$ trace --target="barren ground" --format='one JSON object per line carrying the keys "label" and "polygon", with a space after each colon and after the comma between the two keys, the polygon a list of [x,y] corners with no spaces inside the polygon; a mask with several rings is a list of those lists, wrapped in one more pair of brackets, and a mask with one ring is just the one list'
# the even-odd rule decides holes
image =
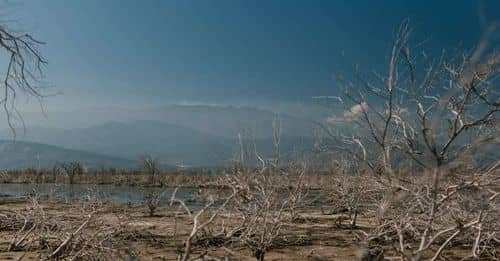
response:
{"label": "barren ground", "polygon": [[[127,205],[115,205],[105,204],[98,207],[99,210],[84,229],[71,240],[74,245],[65,250],[66,258],[70,259],[70,253],[84,252],[83,259],[134,260],[127,257],[137,257],[141,260],[176,260],[177,253],[183,249],[183,243],[190,231],[193,222],[189,215],[176,208],[163,207],[152,217],[148,216],[144,208]],[[335,224],[339,216],[322,214],[316,211],[306,211],[297,222],[285,224],[283,242],[279,242],[275,247],[266,254],[266,260],[359,260],[364,247],[356,235],[363,229],[369,229],[370,223],[361,217],[358,229],[351,229]],[[24,247],[8,250],[18,228],[3,221],[0,225],[0,260],[39,260],[48,255],[87,219],[85,207],[80,204],[66,204],[54,202],[44,202],[38,206],[46,223],[55,224],[54,232],[47,232],[49,242],[44,246],[38,241],[29,242],[32,235],[28,236]],[[202,234],[194,241],[194,253],[192,257],[206,253],[210,257],[228,257],[232,260],[255,260],[250,250],[237,241],[225,240],[213,236],[207,237]],[[27,201],[4,198],[0,200],[0,213],[28,213],[33,204]],[[231,213],[222,213],[215,224],[209,228],[212,235],[217,235],[217,230],[222,230],[222,223],[238,222],[237,218],[231,216]],[[446,259],[456,259],[460,254],[459,248],[445,254]],[[15,240],[19,240],[25,233],[20,233]],[[389,246],[384,251],[392,251]],[[50,235],[57,237],[52,239]]]}

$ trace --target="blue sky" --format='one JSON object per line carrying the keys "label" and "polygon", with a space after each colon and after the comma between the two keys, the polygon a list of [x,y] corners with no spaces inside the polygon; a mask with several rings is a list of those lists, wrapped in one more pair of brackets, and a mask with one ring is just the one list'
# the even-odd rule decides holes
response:
{"label": "blue sky", "polygon": [[[241,104],[281,103],[306,101],[312,96],[336,93],[332,74],[358,63],[367,70],[374,68],[383,72],[394,29],[404,17],[410,17],[415,28],[417,40],[426,40],[427,48],[435,51],[459,46],[472,47],[481,34],[482,29],[478,13],[478,1],[391,0],[385,1],[360,0],[344,1],[303,1],[285,0],[281,1],[187,0],[170,1],[152,0],[143,1],[133,0],[24,0],[20,1],[4,1],[3,19],[16,21],[13,26],[33,33],[39,39],[48,43],[41,49],[49,62],[46,72],[48,82],[63,94],[47,99],[47,107],[57,109],[113,105],[137,107],[182,102],[195,102]],[[499,20],[500,1],[486,0],[482,3],[486,21]]]}

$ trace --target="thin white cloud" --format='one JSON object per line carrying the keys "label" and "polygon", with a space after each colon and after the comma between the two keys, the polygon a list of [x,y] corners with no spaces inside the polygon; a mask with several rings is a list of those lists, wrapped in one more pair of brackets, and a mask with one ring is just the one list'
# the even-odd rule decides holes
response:
{"label": "thin white cloud", "polygon": [[345,111],[344,112],[342,116],[331,116],[326,119],[327,122],[333,124],[337,123],[348,122],[353,120],[360,116],[364,109],[366,110],[368,106],[366,102],[363,102],[363,103],[355,105]]}

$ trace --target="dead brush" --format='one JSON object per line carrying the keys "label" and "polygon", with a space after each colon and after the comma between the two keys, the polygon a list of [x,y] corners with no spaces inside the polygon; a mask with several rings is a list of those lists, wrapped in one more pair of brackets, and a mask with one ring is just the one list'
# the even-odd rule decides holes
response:
{"label": "dead brush", "polygon": [[335,184],[333,188],[329,189],[328,197],[331,201],[333,205],[333,212],[330,214],[337,214],[339,217],[336,222],[337,226],[343,226],[343,220],[348,220],[348,228],[356,228],[358,216],[361,215],[364,210],[366,210],[370,201],[370,195],[373,189],[367,180],[367,177],[356,174],[341,174],[332,178],[335,180]]}
{"label": "dead brush", "polygon": [[[482,161],[479,157],[492,153],[491,147],[498,144],[498,119],[500,104],[498,93],[500,58],[497,46],[489,46],[499,31],[494,25],[487,28],[476,49],[450,57],[442,56],[430,59],[423,51],[415,51],[410,41],[411,31],[409,20],[405,19],[397,30],[391,50],[385,75],[376,73],[364,75],[356,68],[354,80],[350,80],[342,75],[338,77],[342,90],[340,101],[344,104],[346,109],[343,115],[331,118],[322,128],[328,142],[324,146],[350,159],[360,172],[365,169],[376,180],[371,215],[378,221],[376,227],[365,233],[367,241],[385,242],[391,245],[392,257],[404,260],[436,260],[442,258],[449,249],[455,247],[470,248],[470,258],[481,258],[495,255],[491,250],[496,244],[498,222],[490,217],[498,215],[498,174],[499,164],[498,159]],[[348,186],[345,192],[339,190],[340,202],[355,203]],[[409,183],[405,181],[408,175],[402,175],[401,170],[405,168],[414,173]],[[458,174],[456,166],[466,166],[467,170]],[[347,124],[348,128],[335,128],[337,124]]]}
{"label": "dead brush", "polygon": [[43,207],[39,203],[39,197],[36,193],[29,198],[30,205],[21,211],[16,211],[15,214],[11,214],[7,221],[10,226],[13,226],[9,229],[16,231],[12,237],[11,242],[7,250],[8,251],[24,251],[34,249],[45,249],[49,248],[49,242],[53,235],[53,234],[58,233],[61,229],[60,225],[46,215]]}
{"label": "dead brush", "polygon": [[[30,203],[26,208],[13,212],[2,212],[0,215],[1,229],[5,231],[7,229],[14,232],[11,239],[11,242],[6,250],[9,251],[37,252],[40,258],[44,259],[93,260],[96,258],[121,258],[120,250],[123,246],[115,245],[111,239],[123,227],[121,223],[114,225],[106,225],[101,221],[96,218],[103,208],[102,202],[85,202],[75,208],[67,209],[64,217],[57,214],[50,214],[45,210],[45,206],[39,203],[39,197],[36,193],[28,199]],[[68,215],[74,216],[68,219]]]}
{"label": "dead brush", "polygon": [[[184,201],[176,197],[177,191],[177,187],[172,194],[170,201],[170,207],[177,206],[185,212],[192,220],[191,230],[186,236],[183,241],[183,245],[177,245],[175,252],[178,254],[178,259],[183,261],[203,259],[216,260],[215,257],[211,257],[206,250],[206,246],[212,244],[222,244],[221,237],[224,237],[224,233],[220,234],[213,234],[211,228],[215,223],[220,214],[226,210],[228,205],[234,198],[238,191],[234,191],[228,196],[219,197],[214,194],[208,196],[205,204],[197,210],[191,210]],[[181,235],[177,234],[177,213],[174,214],[174,233],[173,237],[176,238]],[[199,257],[193,257],[197,251]],[[223,231],[225,230],[223,226]]]}
{"label": "dead brush", "polygon": [[247,171],[228,174],[222,182],[234,192],[235,196],[230,209],[240,220],[239,224],[231,231],[239,231],[233,240],[243,243],[243,245],[251,249],[254,257],[258,260],[264,260],[266,252],[279,246],[280,242],[284,242],[283,230],[287,225],[287,221],[291,219],[286,213],[290,211],[296,211],[298,206],[302,204],[303,194],[303,188],[300,184],[296,187],[289,190],[284,189],[278,185],[287,180],[284,175],[278,172],[274,169],[262,169],[258,172],[251,172]]}
{"label": "dead brush", "polygon": [[500,214],[500,202],[494,189],[498,189],[500,184],[492,184],[493,175],[484,173],[480,174],[475,173],[475,178],[468,179],[464,177],[462,183],[445,183],[440,186],[438,192],[438,206],[433,216],[432,232],[426,240],[424,245],[419,246],[430,218],[428,209],[432,207],[432,195],[429,188],[422,188],[420,184],[410,188],[405,192],[406,196],[390,199],[390,207],[386,207],[381,214],[380,225],[369,233],[368,240],[380,245],[392,244],[395,251],[406,259],[410,259],[414,257],[436,259],[441,256],[446,256],[444,251],[447,247],[458,246],[468,246],[470,250],[470,258],[486,257],[491,258],[498,258],[496,248],[500,245],[498,239],[498,228],[499,222],[496,217]]}
{"label": "dead brush", "polygon": [[146,207],[148,215],[152,218],[154,216],[157,210],[161,205],[163,199],[167,191],[163,190],[148,190],[150,191],[143,192],[143,197],[142,202],[145,207]]}

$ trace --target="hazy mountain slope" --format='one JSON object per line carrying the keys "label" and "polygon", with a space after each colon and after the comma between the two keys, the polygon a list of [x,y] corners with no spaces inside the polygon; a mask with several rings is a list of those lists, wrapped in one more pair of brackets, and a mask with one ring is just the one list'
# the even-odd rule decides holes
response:
{"label": "hazy mountain slope", "polygon": [[[161,109],[152,110],[147,113],[149,117],[173,124],[190,128],[215,136],[232,139],[236,138],[238,133],[244,131],[249,131],[257,138],[264,138],[271,137],[273,132],[273,124],[276,114],[268,110],[247,107],[192,105],[187,106],[183,105],[172,105]],[[311,119],[304,119],[285,114],[280,114],[283,136],[312,136],[315,127]]]}
{"label": "hazy mountain slope", "polygon": [[[51,111],[44,115],[39,112],[23,113],[23,118],[28,126],[27,133],[33,133],[32,126],[38,126],[67,129],[84,128],[103,124],[111,120],[121,122],[131,122],[141,120],[146,120],[164,122],[189,128],[215,136],[233,139],[243,130],[249,130],[258,138],[272,137],[272,123],[275,116],[274,111],[250,107],[243,107],[208,105],[168,105],[163,107],[141,108],[134,109],[119,107],[90,108],[77,111]],[[325,106],[314,110],[302,107],[292,109],[288,106],[277,110],[284,111],[281,115],[283,135],[288,136],[310,136],[317,127],[312,122],[322,120],[333,112]],[[0,120],[0,129],[8,129],[8,125]],[[22,134],[23,130],[19,128],[18,133]]]}
{"label": "hazy mountain slope", "polygon": [[[158,158],[163,164],[174,165],[205,166],[220,166],[230,164],[235,155],[240,151],[238,139],[228,139],[210,135],[188,128],[162,122],[148,121],[136,121],[128,123],[112,122],[88,128],[66,130],[60,129],[28,128],[26,136],[21,137],[25,140],[55,145],[64,148],[87,151],[128,159],[137,160],[146,155],[152,155]],[[289,157],[294,153],[310,151],[313,139],[309,137],[282,136],[281,151],[283,157]],[[258,152],[264,157],[271,157],[274,153],[273,140],[269,138],[250,138],[246,137],[245,142],[248,153],[254,154],[253,142],[256,144]]]}
{"label": "hazy mountain slope", "polygon": [[68,130],[58,129],[31,128],[27,130],[27,134],[21,138],[25,140],[51,144],[65,148],[96,152],[136,160],[146,155],[155,155],[163,164],[178,165],[220,165],[231,158],[231,148],[226,140],[199,132],[195,130],[167,123],[154,121],[135,121],[129,123],[111,122],[87,128],[73,129]]}
{"label": "hazy mountain slope", "polygon": [[[253,108],[243,107],[199,105],[171,105],[165,107],[145,110],[140,113],[127,112],[131,118],[140,118],[141,120],[118,121],[124,116],[117,117],[116,121],[103,123],[83,128],[45,128],[28,126],[25,135],[18,130],[18,140],[23,140],[49,144],[65,148],[92,152],[135,160],[150,154],[158,158],[162,163],[173,165],[208,166],[219,166],[229,164],[239,150],[238,133],[242,133],[256,141],[259,151],[264,156],[271,156],[274,149],[272,147],[273,123],[276,115],[271,111]],[[303,140],[310,146],[313,133],[317,128],[310,120],[306,120],[285,114],[280,115],[283,140],[282,145],[282,153],[287,154],[298,147],[305,148]],[[11,137],[10,129],[0,132],[0,138],[7,139]]]}
{"label": "hazy mountain slope", "polygon": [[48,168],[52,168],[54,165],[69,161],[79,161],[87,168],[113,167],[128,168],[134,168],[138,166],[138,162],[99,154],[62,148],[50,145],[31,142],[15,141],[16,142],[10,141],[0,140],[0,169],[18,169],[34,167]]}

